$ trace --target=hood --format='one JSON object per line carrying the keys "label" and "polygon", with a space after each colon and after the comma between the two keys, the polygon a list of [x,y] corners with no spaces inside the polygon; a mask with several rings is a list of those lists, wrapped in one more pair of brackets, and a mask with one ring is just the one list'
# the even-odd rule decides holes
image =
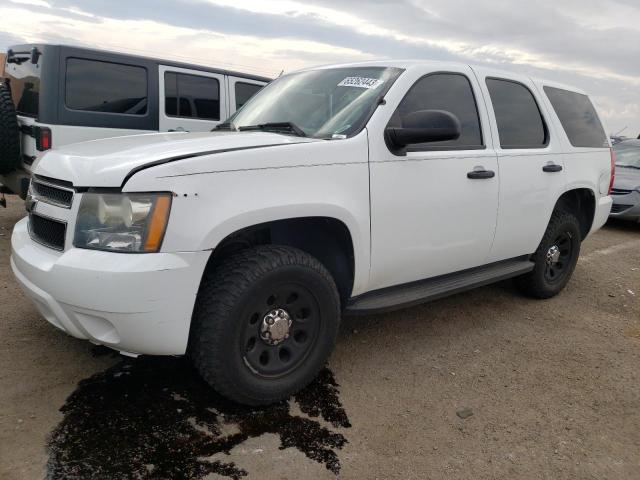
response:
{"label": "hood", "polygon": [[640,189],[640,169],[626,168],[621,167],[617,165],[615,172],[614,188],[619,189],[629,190]]}
{"label": "hood", "polygon": [[65,146],[47,153],[36,164],[32,170],[34,174],[61,180],[70,181],[76,187],[120,187],[130,174],[145,167],[199,155],[272,146],[321,141],[316,139],[256,131],[248,132],[224,132],[191,133],[179,132],[145,134],[89,141]]}

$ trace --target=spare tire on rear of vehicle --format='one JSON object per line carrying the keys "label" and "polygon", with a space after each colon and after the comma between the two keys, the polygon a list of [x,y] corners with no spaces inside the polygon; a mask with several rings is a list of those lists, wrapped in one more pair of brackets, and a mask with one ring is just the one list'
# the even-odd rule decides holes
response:
{"label": "spare tire on rear of vehicle", "polygon": [[19,127],[16,113],[10,93],[8,89],[4,84],[0,84],[0,174],[6,174],[14,170],[20,166],[20,142]]}

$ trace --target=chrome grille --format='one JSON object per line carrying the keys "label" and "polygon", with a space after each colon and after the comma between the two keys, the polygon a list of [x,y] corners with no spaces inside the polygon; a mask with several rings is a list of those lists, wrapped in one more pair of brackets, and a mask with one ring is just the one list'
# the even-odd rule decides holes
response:
{"label": "chrome grille", "polygon": [[32,239],[36,242],[53,249],[62,251],[64,250],[66,229],[66,223],[48,218],[37,214],[32,213],[29,217],[29,232]]}
{"label": "chrome grille", "polygon": [[611,213],[620,213],[632,207],[632,205],[622,204],[618,204],[614,203],[611,209]]}
{"label": "chrome grille", "polygon": [[614,188],[611,190],[611,194],[614,195],[624,195],[628,194],[632,192],[632,190],[622,189]]}
{"label": "chrome grille", "polygon": [[74,191],[70,189],[60,187],[49,183],[45,183],[39,180],[32,180],[32,191],[37,200],[65,208],[70,208],[72,203]]}

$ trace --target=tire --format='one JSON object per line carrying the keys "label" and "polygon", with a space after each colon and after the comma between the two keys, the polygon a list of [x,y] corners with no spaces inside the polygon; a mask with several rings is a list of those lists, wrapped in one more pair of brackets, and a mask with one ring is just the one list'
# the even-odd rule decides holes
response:
{"label": "tire", "polygon": [[20,137],[17,117],[10,92],[4,84],[0,84],[0,174],[7,174],[19,167],[21,163],[20,156]]}
{"label": "tire", "polygon": [[[531,272],[516,278],[516,283],[523,292],[531,297],[545,299],[557,295],[568,283],[574,270],[579,256],[581,241],[581,236],[579,222],[575,216],[570,213],[557,210],[553,213],[546,231],[538,248],[531,258],[535,265]],[[558,247],[558,258],[554,256],[554,247]],[[557,262],[552,261],[557,258]]]}
{"label": "tire", "polygon": [[[230,257],[205,274],[196,301],[189,344],[189,353],[199,373],[217,392],[234,401],[249,405],[265,405],[285,399],[307,385],[325,364],[334,347],[340,320],[340,301],[335,282],[325,267],[315,258],[296,248],[269,245],[246,249]],[[290,327],[285,329],[290,319]],[[286,329],[289,337],[284,337]]]}

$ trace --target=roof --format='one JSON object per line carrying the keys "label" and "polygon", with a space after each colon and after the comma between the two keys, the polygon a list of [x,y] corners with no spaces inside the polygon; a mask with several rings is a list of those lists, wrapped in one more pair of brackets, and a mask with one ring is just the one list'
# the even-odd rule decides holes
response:
{"label": "roof", "polygon": [[523,72],[511,70],[503,70],[490,67],[459,62],[455,62],[431,60],[406,59],[404,60],[377,60],[337,64],[324,65],[302,69],[297,71],[305,71],[318,69],[339,68],[376,67],[389,67],[405,69],[410,69],[416,67],[431,67],[444,70],[451,67],[460,68],[466,67],[490,70],[492,75],[503,75],[507,78],[518,76],[524,76],[536,83],[584,94],[587,94],[580,89],[574,86],[536,77],[532,77]]}
{"label": "roof", "polygon": [[154,62],[160,64],[174,67],[199,70],[208,72],[234,76],[238,76],[254,80],[268,82],[274,80],[268,77],[225,69],[208,66],[199,64],[173,61],[169,59],[157,58],[141,55],[132,54],[122,51],[101,49],[63,44],[33,43],[35,44],[23,44],[10,46],[7,50],[13,50],[17,52],[29,51],[34,46],[40,48],[53,47],[67,49],[79,50],[92,53],[98,53],[123,56],[128,58]]}

